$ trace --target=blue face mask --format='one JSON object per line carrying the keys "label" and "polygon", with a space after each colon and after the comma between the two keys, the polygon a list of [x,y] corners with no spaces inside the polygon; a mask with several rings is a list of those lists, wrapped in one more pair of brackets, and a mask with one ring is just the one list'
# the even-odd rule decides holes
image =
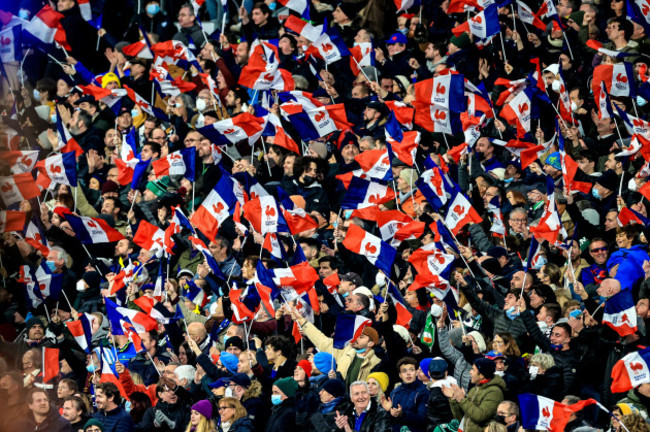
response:
{"label": "blue face mask", "polygon": [[274,2],[268,5],[270,10],[272,11],[276,10],[277,6],[277,4],[278,3]]}
{"label": "blue face mask", "polygon": [[535,269],[540,270],[547,262],[547,261],[546,257],[542,256],[540,256],[534,266]]}
{"label": "blue face mask", "polygon": [[139,112],[138,110],[134,109],[132,109],[131,112],[131,117],[134,118],[137,116],[138,116]]}
{"label": "blue face mask", "polygon": [[593,197],[597,199],[601,199],[602,197],[597,189],[595,188],[596,187],[592,188],[592,193]]}
{"label": "blue face mask", "polygon": [[550,349],[554,351],[560,351],[563,347],[563,345],[559,344],[550,344]]}
{"label": "blue face mask", "polygon": [[24,9],[20,9],[18,13],[19,18],[23,19],[24,20],[29,20],[29,17],[30,13],[28,10]]}
{"label": "blue face mask", "polygon": [[86,368],[89,373],[94,373],[99,368],[93,364],[91,364],[86,367]]}
{"label": "blue face mask", "polygon": [[34,89],[33,92],[33,96],[35,100],[40,101],[40,96],[41,98],[40,92],[36,89]]}
{"label": "blue face mask", "polygon": [[54,124],[58,121],[57,120],[56,114],[52,114],[51,117],[51,123]]}
{"label": "blue face mask", "polygon": [[647,102],[648,101],[640,96],[637,96],[636,101],[636,102],[639,107],[643,107]]}
{"label": "blue face mask", "polygon": [[159,13],[160,11],[160,6],[157,4],[151,4],[146,6],[146,12],[151,15],[155,15]]}
{"label": "blue face mask", "polygon": [[273,405],[278,405],[282,402],[281,395],[271,395],[271,401]]}
{"label": "blue face mask", "polygon": [[343,298],[347,298],[350,294],[351,293],[347,292],[341,295]]}
{"label": "blue face mask", "polygon": [[46,264],[51,272],[54,272],[56,270],[56,266],[55,262],[51,261],[46,261]]}
{"label": "blue face mask", "polygon": [[128,414],[130,412],[132,408],[132,404],[131,402],[127,400],[125,403],[125,410]]}
{"label": "blue face mask", "polygon": [[506,310],[506,315],[507,315],[509,319],[514,320],[519,314],[517,311],[517,310],[516,306],[513,306]]}
{"label": "blue face mask", "polygon": [[404,35],[406,35],[407,34],[409,29],[407,28],[403,28],[405,29],[398,29],[398,31]]}
{"label": "blue face mask", "polygon": [[356,353],[359,354],[363,354],[366,350],[366,348],[362,348],[364,349],[355,349]]}
{"label": "blue face mask", "polygon": [[504,180],[503,180],[505,184],[507,184],[511,183],[514,179],[514,177],[510,177],[512,178],[504,178]]}

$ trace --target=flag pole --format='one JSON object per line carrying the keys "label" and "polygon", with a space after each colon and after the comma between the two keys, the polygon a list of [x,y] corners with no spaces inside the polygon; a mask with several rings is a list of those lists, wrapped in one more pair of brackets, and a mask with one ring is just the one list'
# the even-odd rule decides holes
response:
{"label": "flag pole", "polygon": [[[448,231],[452,236],[452,237],[458,246],[460,246],[460,244],[453,232],[451,231],[444,220],[444,218],[440,217],[439,221],[440,220]],[[476,277],[462,253],[459,254],[459,255],[469,271],[473,278],[477,278]]]}
{"label": "flag pole", "polygon": [[51,320],[49,312],[45,301],[42,302],[44,303],[42,303],[46,312],[46,316],[49,324],[50,322],[51,324]]}
{"label": "flag pole", "polygon": [[[267,157],[265,157],[265,159],[269,174],[270,178],[272,175],[272,174],[269,162]],[[265,143],[263,137],[261,140],[263,148],[264,156],[267,156],[267,153]]]}
{"label": "flag pole", "polygon": [[[93,260],[93,256],[90,253],[86,247],[85,244],[81,243],[82,246],[88,256],[91,260]],[[101,272],[97,266],[93,265],[102,278],[104,276],[102,272]]]}
{"label": "flag pole", "polygon": [[145,353],[146,352],[148,357],[154,366],[160,378],[162,375],[155,363],[155,362],[148,350],[145,349]]}
{"label": "flag pole", "polygon": [[504,59],[504,63],[508,63],[507,56],[506,54],[504,41],[503,34],[502,32],[499,32],[500,39],[503,55]]}

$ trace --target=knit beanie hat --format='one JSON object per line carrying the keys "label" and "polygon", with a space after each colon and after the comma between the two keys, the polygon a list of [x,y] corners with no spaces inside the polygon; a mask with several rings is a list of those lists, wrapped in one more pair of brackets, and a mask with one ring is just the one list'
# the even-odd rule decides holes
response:
{"label": "knit beanie hat", "polygon": [[296,366],[302,368],[305,372],[307,378],[311,377],[312,365],[308,360],[301,360]]}
{"label": "knit beanie hat", "polygon": [[104,74],[101,81],[102,87],[102,88],[106,88],[107,85],[111,82],[116,82],[120,87],[121,85],[120,81],[118,77],[115,73],[110,72],[105,74]]}
{"label": "knit beanie hat", "polygon": [[92,426],[97,426],[102,432],[104,431],[104,427],[102,423],[99,420],[92,418],[86,422],[83,428],[84,430]]}
{"label": "knit beanie hat", "polygon": [[449,42],[461,49],[465,49],[470,47],[471,46],[471,42],[468,33],[464,33],[459,36],[452,36]]}
{"label": "knit beanie hat", "polygon": [[101,277],[98,272],[94,271],[88,271],[84,273],[82,277],[84,281],[88,284],[89,288],[90,289],[94,289],[99,288],[99,286],[101,282]]}
{"label": "knit beanie hat", "polygon": [[420,369],[424,374],[425,375],[430,378],[429,371],[429,366],[431,362],[434,359],[430,358],[426,358],[422,360],[419,365]]}
{"label": "knit beanie hat", "polygon": [[213,407],[210,401],[208,400],[201,400],[191,406],[191,409],[198,412],[202,415],[208,419],[212,418]]}
{"label": "knit beanie hat", "polygon": [[345,384],[342,380],[338,379],[329,379],[323,384],[322,389],[331,395],[336,398],[339,397],[344,396],[346,389]]}
{"label": "knit beanie hat", "polygon": [[481,353],[484,353],[486,350],[486,344],[483,335],[477,331],[473,331],[468,333],[468,336],[472,336],[476,342],[478,346]]}
{"label": "knit beanie hat", "polygon": [[42,320],[36,317],[33,317],[26,321],[26,327],[25,329],[27,333],[28,333],[31,328],[32,327],[36,325],[41,325],[45,330],[46,326]]}
{"label": "knit beanie hat", "polygon": [[291,377],[285,377],[274,382],[273,385],[278,387],[287,397],[293,397],[296,393],[298,389],[298,383]]}
{"label": "knit beanie hat", "polygon": [[389,378],[387,374],[383,372],[375,372],[368,375],[368,379],[372,378],[376,380],[379,384],[384,392],[386,392],[389,384]]}
{"label": "knit beanie hat", "polygon": [[220,357],[221,363],[225,366],[228,371],[232,373],[236,373],[238,368],[239,358],[232,354],[222,350]]}
{"label": "knit beanie hat", "polygon": [[474,363],[480,373],[487,379],[492,379],[495,374],[496,366],[495,362],[487,358],[478,358]]}
{"label": "knit beanie hat", "polygon": [[326,374],[331,370],[336,370],[337,366],[335,361],[330,353],[324,352],[320,352],[314,355],[313,360],[314,365],[319,372]]}

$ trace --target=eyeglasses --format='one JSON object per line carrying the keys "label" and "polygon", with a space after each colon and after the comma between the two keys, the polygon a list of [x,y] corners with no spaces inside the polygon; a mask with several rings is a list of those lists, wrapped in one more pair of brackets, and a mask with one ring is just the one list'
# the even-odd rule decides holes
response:
{"label": "eyeglasses", "polygon": [[595,248],[590,250],[590,253],[607,252],[607,247],[602,247],[598,248]]}

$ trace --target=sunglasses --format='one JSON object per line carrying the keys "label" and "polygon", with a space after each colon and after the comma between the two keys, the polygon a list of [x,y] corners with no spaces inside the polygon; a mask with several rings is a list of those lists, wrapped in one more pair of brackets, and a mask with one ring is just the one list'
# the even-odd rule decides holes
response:
{"label": "sunglasses", "polygon": [[590,250],[591,253],[604,252],[605,252],[607,251],[607,247],[603,247],[599,248],[595,248]]}

